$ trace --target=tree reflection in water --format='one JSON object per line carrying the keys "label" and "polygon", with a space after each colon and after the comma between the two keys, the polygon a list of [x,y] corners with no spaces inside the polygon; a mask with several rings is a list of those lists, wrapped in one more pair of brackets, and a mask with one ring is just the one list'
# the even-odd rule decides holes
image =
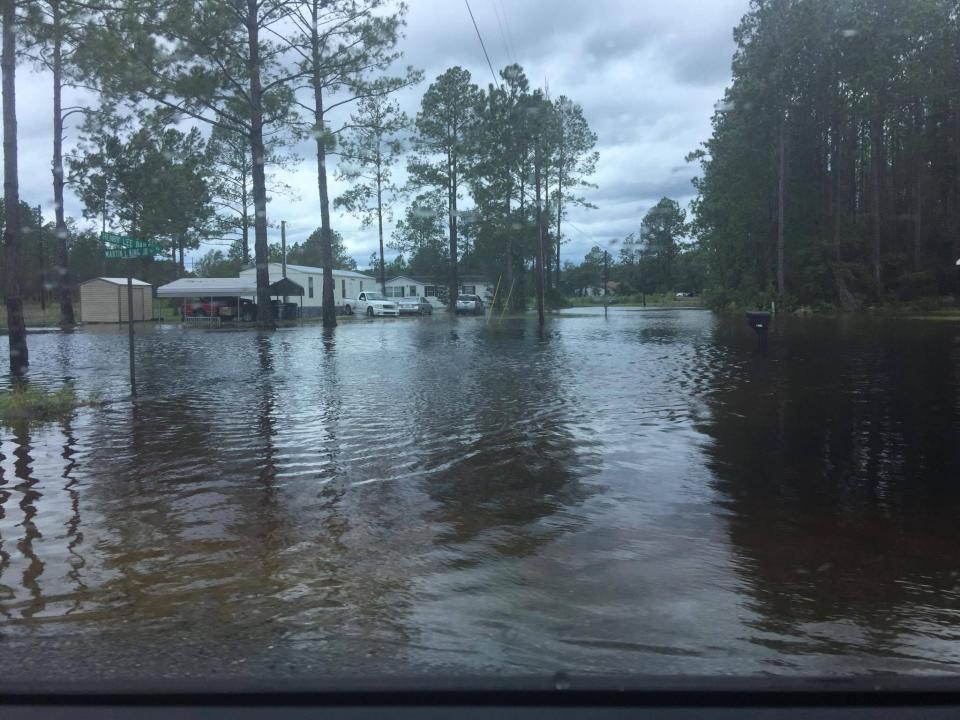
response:
{"label": "tree reflection in water", "polygon": [[781,320],[768,361],[747,350],[709,402],[713,417],[703,428],[715,440],[708,450],[742,578],[758,614],[753,641],[779,651],[833,654],[862,653],[957,662],[957,653],[943,654],[943,641],[960,638],[960,632],[932,634],[928,647],[914,636],[919,627],[954,627],[952,616],[960,598],[960,547],[956,540],[956,520],[960,515],[960,445],[953,441],[960,431],[960,348],[947,324],[851,323]]}

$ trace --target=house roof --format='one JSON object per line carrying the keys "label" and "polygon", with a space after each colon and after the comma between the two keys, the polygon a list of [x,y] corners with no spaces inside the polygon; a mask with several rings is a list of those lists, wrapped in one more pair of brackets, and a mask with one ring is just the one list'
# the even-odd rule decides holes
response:
{"label": "house roof", "polygon": [[[438,283],[438,281],[420,276],[415,276],[404,274],[387,279],[387,284],[399,280],[410,280],[420,284],[430,285],[441,284],[445,284],[445,280]],[[466,275],[458,278],[459,282],[483,283],[492,284],[488,277],[476,275]]]}
{"label": "house roof", "polygon": [[[91,282],[102,281],[118,285],[127,285],[127,278],[123,277],[96,277],[79,284],[84,285]],[[132,281],[132,285],[137,286],[151,286],[150,283],[134,278]]]}
{"label": "house roof", "polygon": [[[337,277],[353,278],[375,280],[374,277],[366,274],[348,270],[334,269],[332,274]],[[323,269],[319,267],[294,264],[287,263],[287,269],[307,274],[323,274]],[[256,267],[244,269],[240,271],[240,275],[246,275],[255,274]],[[282,263],[268,263],[271,269],[282,269]]]}
{"label": "house roof", "polygon": [[432,285],[436,284],[436,281],[421,276],[417,276],[402,274],[390,278],[386,280],[387,283],[391,283],[400,280],[408,280],[419,284]]}

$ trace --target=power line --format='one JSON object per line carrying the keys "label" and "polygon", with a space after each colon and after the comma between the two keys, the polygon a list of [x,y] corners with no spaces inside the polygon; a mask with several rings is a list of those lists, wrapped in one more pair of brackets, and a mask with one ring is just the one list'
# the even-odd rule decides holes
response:
{"label": "power line", "polygon": [[505,51],[509,59],[514,63],[516,62],[514,55],[508,41],[497,3],[497,0],[490,0],[497,22],[501,38],[503,42]]}
{"label": "power line", "polygon": [[499,91],[500,87],[499,82],[488,54],[483,40],[468,0],[464,0],[475,29],[480,44],[497,88]]}
{"label": "power line", "polygon": [[502,0],[494,0],[494,2],[500,5],[501,13],[503,17],[503,22],[506,29],[508,43],[510,50],[510,54],[515,64],[517,62],[516,53],[516,45],[513,38],[508,19],[506,10],[502,3]]}

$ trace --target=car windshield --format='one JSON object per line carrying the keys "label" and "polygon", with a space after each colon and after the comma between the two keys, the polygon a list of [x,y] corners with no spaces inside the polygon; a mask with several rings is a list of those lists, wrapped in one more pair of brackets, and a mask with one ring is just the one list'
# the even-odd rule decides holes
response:
{"label": "car windshield", "polygon": [[958,0],[160,0],[0,0],[3,150],[0,405],[0,681],[113,678],[258,681],[260,687],[382,677],[747,676],[952,675],[960,672],[960,8]]}

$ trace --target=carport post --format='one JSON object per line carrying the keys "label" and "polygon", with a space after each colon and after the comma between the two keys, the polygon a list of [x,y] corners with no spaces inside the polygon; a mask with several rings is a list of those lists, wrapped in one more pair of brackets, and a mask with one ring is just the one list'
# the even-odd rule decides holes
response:
{"label": "carport post", "polygon": [[235,326],[241,321],[240,315],[240,296],[238,295],[236,299],[236,307]]}

